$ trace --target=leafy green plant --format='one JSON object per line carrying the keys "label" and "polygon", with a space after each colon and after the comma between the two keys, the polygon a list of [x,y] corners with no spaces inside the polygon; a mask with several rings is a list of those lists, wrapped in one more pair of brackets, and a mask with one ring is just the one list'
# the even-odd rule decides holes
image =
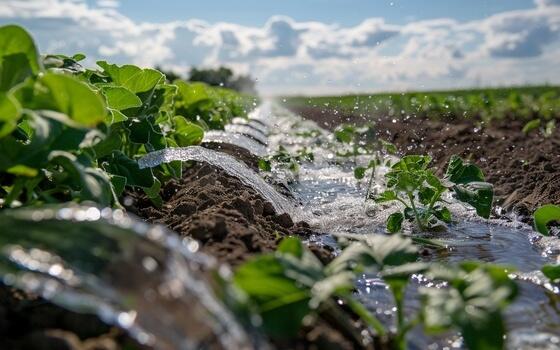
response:
{"label": "leafy green plant", "polygon": [[261,158],[259,161],[259,166],[260,170],[265,171],[271,171],[273,163],[279,166],[279,167],[287,169],[294,173],[298,173],[301,162],[314,162],[314,154],[306,147],[298,149],[293,153],[289,152],[285,147],[279,146],[278,150],[273,154],[269,156]]}
{"label": "leafy green plant", "polygon": [[[560,222],[560,206],[551,204],[547,204],[540,207],[535,211],[533,215],[534,225],[535,230],[541,234],[549,237],[550,233],[548,225],[552,222]],[[541,270],[545,276],[555,283],[560,283],[560,264],[548,264],[543,266]]]}
{"label": "leafy green plant", "polygon": [[392,233],[400,231],[404,220],[414,221],[420,230],[435,230],[444,227],[443,223],[451,222],[451,213],[442,198],[443,194],[449,191],[453,191],[457,199],[474,207],[478,215],[485,218],[490,216],[493,197],[493,188],[491,184],[484,182],[483,172],[473,164],[465,164],[457,155],[451,158],[443,179],[439,179],[429,167],[431,160],[430,156],[410,155],[404,157],[399,161],[393,164],[390,171],[385,175],[387,190],[373,198],[378,203],[391,202],[395,201],[400,203],[404,206],[403,210],[392,213],[387,220],[387,230]]}
{"label": "leafy green plant", "polygon": [[[505,330],[501,311],[515,298],[517,287],[508,277],[506,268],[498,266],[473,262],[465,262],[454,268],[418,262],[418,249],[410,239],[397,235],[353,235],[340,255],[325,266],[296,238],[285,238],[275,253],[260,256],[238,268],[233,281],[248,297],[249,302],[262,320],[261,328],[272,338],[283,339],[296,336],[305,319],[323,318],[337,322],[336,326],[356,336],[347,326],[347,315],[341,315],[338,304],[344,304],[374,331],[383,348],[406,349],[406,336],[413,327],[421,324],[428,332],[437,333],[457,329],[461,331],[470,350],[502,349]],[[353,296],[353,280],[364,274],[378,274],[388,286],[394,298],[396,309],[396,330],[393,334]],[[446,288],[421,288],[422,307],[418,314],[406,317],[404,312],[405,292],[411,276],[420,273],[424,273],[438,283],[446,282]]]}
{"label": "leafy green plant", "polygon": [[[155,69],[145,69],[132,65],[116,65],[102,61],[98,62],[99,69],[85,69],[78,63],[86,57],[80,53],[71,57],[62,55],[47,55],[41,60],[32,37],[22,28],[17,26],[0,26],[0,198],[4,207],[55,202],[91,200],[103,205],[119,205],[118,198],[126,187],[142,189],[156,204],[161,205],[159,191],[161,184],[169,178],[181,176],[181,162],[174,162],[151,169],[140,169],[135,159],[149,152],[169,147],[187,146],[200,143],[209,123],[199,116],[200,97],[186,97],[182,82],[177,82],[179,86],[167,83],[163,74]],[[228,90],[204,86],[205,104],[215,106],[205,115],[211,115],[213,119],[225,122],[233,115],[245,115],[250,107],[249,98]],[[211,126],[222,127],[220,123]]]}
{"label": "leafy green plant", "polygon": [[422,322],[426,331],[436,333],[453,328],[459,329],[466,344],[469,349],[500,350],[504,348],[504,337],[506,330],[502,313],[506,306],[511,303],[517,294],[517,286],[507,275],[513,269],[505,267],[477,262],[463,262],[457,267],[452,267],[445,265],[434,265],[427,271],[426,275],[434,280],[447,282],[447,288],[421,288],[420,292],[423,298]]}

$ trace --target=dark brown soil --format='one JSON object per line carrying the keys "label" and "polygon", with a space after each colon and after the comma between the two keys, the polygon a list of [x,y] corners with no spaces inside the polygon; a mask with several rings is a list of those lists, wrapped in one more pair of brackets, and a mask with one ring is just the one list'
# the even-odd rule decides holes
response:
{"label": "dark brown soil", "polygon": [[[201,250],[234,267],[247,260],[256,254],[274,251],[281,239],[287,236],[294,235],[306,239],[312,232],[306,222],[294,223],[289,215],[276,213],[271,203],[266,201],[253,189],[244,185],[241,181],[209,165],[195,164],[185,169],[183,178],[169,181],[160,191],[165,204],[160,208],[155,207],[145,196],[139,193],[129,193],[128,209],[152,223],[162,224],[183,236],[195,238],[201,243]],[[349,349],[360,348],[355,339],[359,338],[361,327],[353,325],[344,330],[324,320],[320,320],[312,327],[303,328],[298,338],[290,341],[275,341],[277,348],[306,349],[324,348],[337,349]],[[310,245],[311,250],[326,264],[332,257],[332,252],[323,246]]]}
{"label": "dark brown soil", "polygon": [[305,238],[312,232],[305,222],[294,223],[288,214],[277,214],[272,204],[266,201],[253,189],[244,185],[241,181],[228,175],[223,171],[207,165],[196,165],[185,169],[183,179],[171,180],[163,187],[161,194],[165,203],[162,208],[157,208],[143,195],[136,193],[131,195],[133,202],[129,209],[152,223],[163,224],[183,236],[191,237],[201,242],[203,251],[217,258],[221,261],[235,266],[248,259],[255,254],[274,251],[280,240],[286,236],[295,235]]}
{"label": "dark brown soil", "polygon": [[515,119],[495,121],[486,125],[475,119],[435,120],[415,117],[401,118],[393,122],[393,118],[350,115],[341,113],[335,114],[320,108],[297,108],[295,112],[331,130],[341,123],[354,123],[359,124],[375,121],[379,137],[395,144],[403,154],[430,154],[434,159],[434,165],[442,172],[451,155],[457,154],[472,161],[483,169],[488,181],[495,185],[496,203],[526,217],[539,206],[547,203],[560,204],[560,127],[552,135],[546,139],[538,130],[526,135],[521,131],[525,123]]}

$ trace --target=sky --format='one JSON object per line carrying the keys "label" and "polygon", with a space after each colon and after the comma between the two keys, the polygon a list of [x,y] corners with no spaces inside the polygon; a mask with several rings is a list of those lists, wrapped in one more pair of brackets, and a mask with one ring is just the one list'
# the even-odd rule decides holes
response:
{"label": "sky", "polygon": [[560,84],[560,0],[392,0],[284,0],[280,1],[244,0],[0,0],[0,24],[15,23],[25,26],[36,39],[42,53],[60,53],[69,55],[80,52],[89,56],[85,65],[94,66],[97,60],[135,64],[148,67],[160,66],[186,75],[192,66],[215,67],[226,64],[240,74],[249,74],[257,80],[259,91],[266,95],[291,94],[317,95],[362,92],[420,90],[549,83]]}

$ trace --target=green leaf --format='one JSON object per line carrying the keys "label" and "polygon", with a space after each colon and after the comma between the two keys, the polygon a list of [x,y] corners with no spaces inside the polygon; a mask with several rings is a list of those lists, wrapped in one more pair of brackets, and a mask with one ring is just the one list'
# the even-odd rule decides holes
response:
{"label": "green leaf", "polygon": [[258,166],[261,171],[269,172],[272,170],[271,163],[270,161],[266,159],[260,158],[258,162]]}
{"label": "green leaf", "polygon": [[381,203],[395,200],[398,198],[396,192],[391,190],[386,190],[378,196],[374,198],[375,202],[377,203]]}
{"label": "green leaf", "polygon": [[403,214],[400,212],[395,212],[390,215],[387,220],[386,225],[388,232],[393,233],[399,232],[401,229],[404,218]]}
{"label": "green leaf", "polygon": [[380,270],[387,266],[397,266],[417,261],[418,255],[418,249],[409,238],[405,238],[400,235],[394,235],[388,236],[376,234],[355,237],[358,241],[351,244],[337,257],[326,267],[330,274],[344,270],[349,266],[354,266]]}
{"label": "green leaf", "polygon": [[21,114],[21,109],[17,100],[10,95],[5,94],[0,91],[0,138],[10,134],[17,127],[17,123],[20,118]]}
{"label": "green leaf", "polygon": [[366,168],[364,167],[359,166],[355,168],[354,169],[354,177],[357,179],[361,179],[365,176]]}
{"label": "green leaf", "polygon": [[47,73],[39,79],[39,82],[48,89],[44,92],[40,92],[35,101],[34,109],[52,109],[63,113],[80,126],[94,127],[105,120],[107,112],[102,98],[93,91],[89,86],[73,77],[65,75],[51,73]]}
{"label": "green leaf", "polygon": [[116,110],[121,111],[127,109],[141,106],[142,102],[140,98],[132,92],[126,88],[121,86],[103,86],[103,92],[106,96],[108,107],[112,108]]}
{"label": "green leaf", "polygon": [[[32,74],[36,74],[42,69],[39,59],[39,55],[33,39],[27,31],[21,27],[16,25],[8,25],[0,27],[0,58],[12,55],[17,55],[19,60],[24,59],[28,61],[23,66],[30,66]],[[4,85],[3,80],[1,85]]]}
{"label": "green leaf", "polygon": [[484,176],[482,171],[476,166],[472,164],[464,164],[463,160],[459,157],[457,155],[453,155],[450,160],[444,177],[448,180],[456,184],[466,184],[472,182],[484,182]]}
{"label": "green leaf", "polygon": [[355,128],[351,126],[346,125],[339,128],[339,129],[335,131],[335,136],[337,140],[338,141],[342,143],[348,143],[352,142],[354,138]]}
{"label": "green leaf", "polygon": [[301,258],[305,249],[302,242],[298,239],[294,237],[287,237],[282,240],[278,247],[277,252],[284,254],[290,254],[297,258]]}
{"label": "green leaf", "polygon": [[111,174],[125,177],[127,180],[127,185],[136,187],[151,188],[154,184],[154,177],[151,170],[148,168],[144,169],[140,169],[138,163],[128,157],[123,153],[119,151],[113,152],[105,165],[105,169]]}
{"label": "green leaf", "polygon": [[525,124],[522,130],[523,134],[527,134],[534,130],[539,128],[541,124],[541,123],[540,119],[533,119]]}
{"label": "green leaf", "polygon": [[471,205],[475,208],[478,215],[484,218],[489,218],[491,213],[493,198],[493,187],[490,183],[482,182],[472,182],[465,185],[457,185],[453,187],[456,194],[457,199]]}
{"label": "green leaf", "polygon": [[475,349],[502,350],[504,345],[505,326],[501,311],[513,300],[517,293],[517,285],[509,279],[508,274],[513,269],[494,265],[485,264],[478,262],[466,262],[455,268],[448,266],[434,265],[427,274],[431,278],[448,282],[448,288],[431,288],[423,287],[419,290],[423,298],[423,317],[426,331],[433,333],[447,331],[454,327],[460,330],[468,348]]}
{"label": "green leaf", "polygon": [[544,265],[541,270],[545,276],[551,280],[552,282],[556,283],[560,282],[560,264],[555,264],[557,265]]}
{"label": "green leaf", "polygon": [[110,175],[110,180],[113,186],[115,194],[119,197],[124,191],[127,181],[126,177],[121,176],[117,175]]}
{"label": "green leaf", "polygon": [[127,65],[119,66],[115,64],[109,64],[104,61],[96,62],[112,80],[116,85],[120,85],[125,88],[136,94],[152,90],[157,84],[165,80],[164,75],[159,71],[152,69],[142,69],[133,65]]}
{"label": "green leaf", "polygon": [[542,206],[535,211],[533,215],[534,223],[535,230],[539,232],[543,235],[548,236],[549,232],[547,224],[552,221],[560,221],[560,206],[551,204],[547,204]]}
{"label": "green leaf", "polygon": [[451,213],[448,208],[444,207],[434,207],[433,210],[434,215],[439,219],[447,223],[449,223],[452,221],[452,217]]}
{"label": "green leaf", "polygon": [[398,153],[397,147],[393,144],[389,142],[382,140],[381,139],[381,144],[383,148],[388,154],[395,155]]}
{"label": "green leaf", "polygon": [[310,312],[309,301],[311,297],[309,289],[299,287],[294,279],[286,277],[284,267],[277,258],[271,255],[266,255],[254,259],[240,266],[235,273],[233,282],[251,298],[257,305],[258,310],[263,320],[263,328],[268,335],[278,338],[295,336],[300,329],[302,320]]}
{"label": "green leaf", "polygon": [[210,99],[208,88],[205,84],[201,83],[189,83],[182,81],[176,81],[174,85],[177,85],[179,94],[181,98],[181,101],[184,107],[188,107],[202,101],[206,101]]}
{"label": "green leaf", "polygon": [[188,121],[182,116],[174,116],[173,119],[175,126],[174,134],[177,144],[181,147],[183,147],[200,144],[202,142],[204,135],[204,130],[198,125]]}
{"label": "green leaf", "polygon": [[17,165],[7,169],[8,174],[9,173],[18,176],[30,177],[30,178],[34,177],[38,175],[38,170],[24,165]]}
{"label": "green leaf", "polygon": [[98,169],[87,167],[81,164],[73,154],[61,151],[52,151],[49,156],[49,162],[54,165],[55,164],[63,168],[65,172],[68,176],[67,180],[69,186],[78,188],[80,192],[79,197],[80,200],[91,200],[106,206],[111,205],[113,198],[112,186],[109,178],[106,173]]}

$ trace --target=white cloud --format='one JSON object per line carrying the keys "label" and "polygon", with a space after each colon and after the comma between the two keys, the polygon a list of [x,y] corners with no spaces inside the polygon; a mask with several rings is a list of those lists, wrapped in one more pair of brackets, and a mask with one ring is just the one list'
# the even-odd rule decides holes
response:
{"label": "white cloud", "polygon": [[75,53],[83,52],[89,56],[88,63],[93,64],[98,58],[120,63],[129,62],[146,66],[160,65],[186,73],[190,66],[226,64],[241,72],[249,73],[258,78],[260,87],[267,93],[318,93],[366,90],[384,90],[457,87],[476,84],[498,84],[528,82],[560,82],[560,72],[556,72],[555,66],[560,48],[560,0],[535,0],[535,8],[501,13],[479,20],[462,22],[447,18],[411,22],[405,25],[390,24],[381,18],[370,18],[355,26],[346,27],[318,22],[297,22],[288,17],[272,16],[262,28],[222,22],[212,24],[194,19],[157,24],[133,21],[118,10],[119,0],[96,0],[95,5],[89,5],[83,0],[4,0],[0,11],[0,23],[16,22],[26,26],[36,38],[43,52]]}

